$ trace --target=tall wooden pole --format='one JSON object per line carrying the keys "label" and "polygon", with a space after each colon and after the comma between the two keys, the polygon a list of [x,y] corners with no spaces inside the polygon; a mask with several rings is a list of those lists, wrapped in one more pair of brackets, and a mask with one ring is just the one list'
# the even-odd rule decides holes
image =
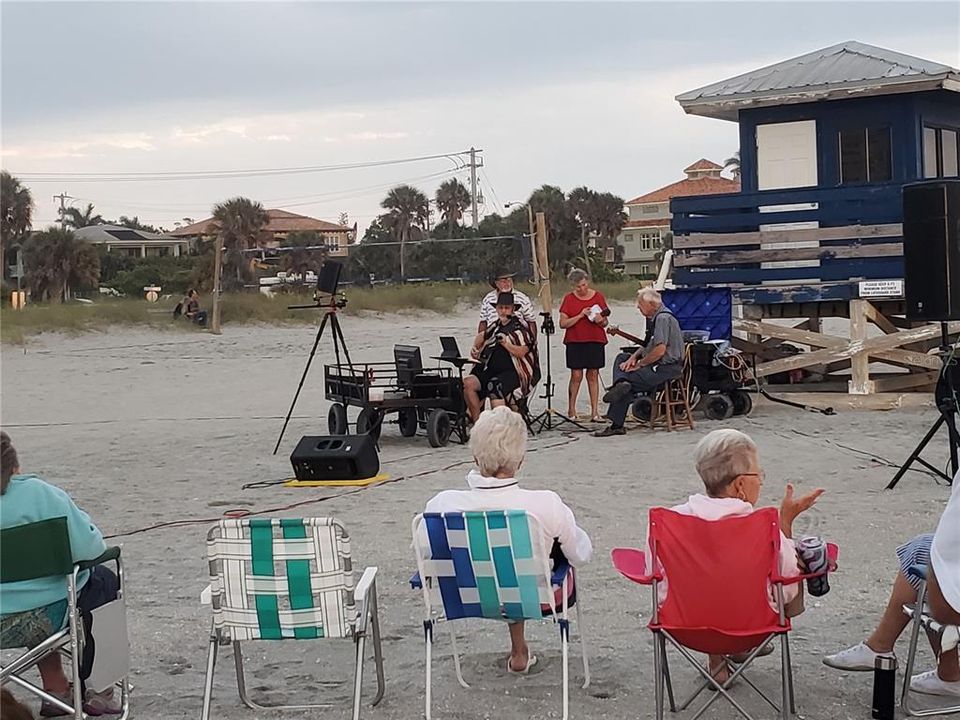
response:
{"label": "tall wooden pole", "polygon": [[222,239],[219,234],[214,237],[215,249],[213,293],[213,303],[211,315],[211,332],[215,334],[221,334],[221,284],[223,245]]}
{"label": "tall wooden pole", "polygon": [[537,212],[536,217],[536,250],[537,264],[539,272],[538,276],[539,292],[542,310],[548,313],[552,313],[552,299],[550,283],[550,273],[548,251],[548,234],[545,216],[544,212]]}

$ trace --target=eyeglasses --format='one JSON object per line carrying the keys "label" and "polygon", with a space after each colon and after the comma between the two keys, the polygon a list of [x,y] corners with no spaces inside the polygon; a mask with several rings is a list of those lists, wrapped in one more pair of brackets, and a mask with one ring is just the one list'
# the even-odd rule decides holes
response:
{"label": "eyeglasses", "polygon": [[762,470],[758,472],[745,473],[741,473],[740,476],[750,476],[757,477],[762,484],[765,478],[765,472]]}

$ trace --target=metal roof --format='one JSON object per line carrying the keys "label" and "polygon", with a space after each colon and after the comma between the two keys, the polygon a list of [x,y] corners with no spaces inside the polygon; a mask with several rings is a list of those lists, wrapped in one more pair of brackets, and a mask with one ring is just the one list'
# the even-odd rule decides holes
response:
{"label": "metal roof", "polygon": [[138,242],[144,244],[186,244],[186,240],[168,235],[152,233],[147,231],[133,229],[115,225],[102,224],[83,227],[73,231],[75,236],[94,244],[114,244],[118,242]]}
{"label": "metal roof", "polygon": [[853,93],[858,95],[906,92],[943,88],[960,92],[960,71],[950,66],[922,59],[855,41],[848,41],[678,95],[676,99],[687,113],[719,118],[737,120],[737,110],[747,107],[760,107],[846,97]]}

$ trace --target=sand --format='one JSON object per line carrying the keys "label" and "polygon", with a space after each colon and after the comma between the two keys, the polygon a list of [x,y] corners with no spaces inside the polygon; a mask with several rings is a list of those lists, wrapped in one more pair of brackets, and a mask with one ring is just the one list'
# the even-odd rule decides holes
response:
{"label": "sand", "polygon": [[[288,454],[301,434],[325,434],[327,404],[321,391],[322,363],[333,359],[325,339],[278,456],[270,454],[315,334],[311,327],[227,327],[222,336],[123,329],[74,337],[44,335],[24,349],[5,346],[2,353],[3,424],[13,436],[24,467],[65,488],[108,534],[125,533],[168,520],[216,518],[230,508],[266,509],[313,498],[330,498],[298,512],[339,517],[352,533],[355,568],[377,565],[387,682],[386,699],[364,716],[384,720],[420,717],[423,693],[422,601],[406,583],[413,570],[409,522],[433,493],[462,485],[470,454],[459,444],[431,451],[425,437],[403,439],[394,425],[384,429],[381,452],[384,470],[394,477],[433,470],[437,472],[359,492],[292,488],[242,489],[244,483],[290,476]],[[759,444],[767,476],[762,499],[777,503],[788,480],[802,492],[821,485],[828,491],[817,506],[798,520],[797,534],[818,533],[841,544],[841,568],[827,597],[810,600],[792,635],[798,709],[805,718],[864,718],[870,713],[870,675],[836,673],[821,665],[820,656],[864,638],[883,608],[896,567],[895,545],[935,526],[948,491],[924,474],[909,473],[894,492],[883,491],[894,470],[870,457],[872,453],[899,465],[936,416],[931,408],[879,412],[847,411],[830,418],[760,401],[751,416],[726,422],[751,434]],[[597,555],[579,576],[594,683],[580,690],[581,670],[572,653],[571,717],[652,718],[652,642],[645,624],[650,606],[648,590],[624,581],[609,564],[610,548],[642,544],[649,506],[679,502],[700,489],[690,458],[695,441],[721,424],[700,419],[694,432],[636,431],[606,440],[554,430],[532,439],[521,479],[526,487],[558,490],[593,539]],[[199,716],[210,615],[197,601],[206,582],[205,523],[121,537],[126,562],[133,671],[133,717],[144,720]],[[446,632],[440,632],[435,663],[435,716],[439,718],[559,718],[559,632],[550,624],[530,626],[528,635],[541,661],[538,671],[525,678],[507,677],[503,670],[507,641],[505,627],[474,622],[460,629],[466,678],[474,687],[462,690],[455,682]],[[333,641],[248,645],[249,685],[268,698],[342,702],[323,716],[347,718],[352,672],[352,644]],[[388,359],[394,342],[420,343],[426,356],[439,349],[438,334],[455,334],[466,348],[475,320],[472,312],[449,316],[344,316],[344,329],[356,361]],[[213,716],[243,718],[300,717],[300,713],[254,712],[239,705],[229,654],[217,669]],[[777,692],[777,654],[762,661],[754,674],[762,686]],[[771,713],[742,687],[736,694],[762,718]],[[687,687],[695,677],[675,660],[678,687]],[[939,437],[928,456],[943,465],[946,441]],[[733,711],[719,706],[708,717],[735,717]],[[364,689],[374,691],[372,664],[368,664]],[[562,367],[555,378],[563,396],[567,377]],[[562,366],[562,350],[557,341],[553,358]],[[618,316],[630,318],[630,308],[617,308]]]}

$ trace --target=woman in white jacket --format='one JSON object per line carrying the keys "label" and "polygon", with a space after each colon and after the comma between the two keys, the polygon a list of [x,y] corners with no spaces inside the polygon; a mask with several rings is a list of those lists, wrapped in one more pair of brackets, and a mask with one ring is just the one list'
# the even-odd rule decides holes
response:
{"label": "woman in white jacket", "polygon": [[[471,431],[470,446],[477,467],[467,475],[468,490],[443,490],[426,504],[425,512],[438,513],[495,510],[524,510],[536,517],[543,531],[540,541],[544,554],[551,555],[555,544],[569,563],[577,568],[592,558],[593,547],[589,537],[576,523],[573,512],[555,492],[547,490],[527,490],[520,488],[516,475],[522,465],[526,449],[527,430],[522,417],[504,406],[482,412]],[[511,622],[509,626],[511,641],[511,652],[507,662],[508,672],[526,673],[537,661],[525,642],[523,622]]]}

